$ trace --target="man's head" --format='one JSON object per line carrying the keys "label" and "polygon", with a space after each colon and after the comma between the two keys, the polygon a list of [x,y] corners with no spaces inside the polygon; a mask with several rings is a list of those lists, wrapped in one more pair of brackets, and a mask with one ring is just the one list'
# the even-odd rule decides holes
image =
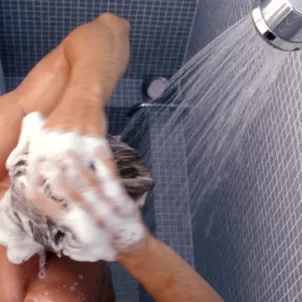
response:
{"label": "man's head", "polygon": [[[84,244],[82,240],[78,240],[77,231],[77,225],[71,227],[62,220],[62,224],[55,221],[43,213],[33,205],[31,201],[26,198],[27,176],[28,156],[29,152],[26,148],[23,153],[18,156],[10,166],[9,172],[11,179],[11,186],[9,194],[5,197],[10,198],[8,205],[5,210],[10,219],[18,228],[18,236],[23,233],[25,237],[31,238],[34,242],[39,244],[47,250],[52,251],[60,255],[66,245],[66,233],[70,234],[67,237],[74,239],[73,243],[79,251]],[[107,138],[123,185],[126,191],[138,207],[142,206],[146,198],[147,194],[154,186],[154,182],[139,155],[134,149],[121,141],[119,137],[111,136],[108,135]],[[55,203],[65,204],[68,208],[68,203],[52,185],[52,182],[45,179],[45,183],[43,187],[44,194]],[[89,166],[92,171],[94,170],[93,161]],[[31,145],[28,145],[29,150]]]}

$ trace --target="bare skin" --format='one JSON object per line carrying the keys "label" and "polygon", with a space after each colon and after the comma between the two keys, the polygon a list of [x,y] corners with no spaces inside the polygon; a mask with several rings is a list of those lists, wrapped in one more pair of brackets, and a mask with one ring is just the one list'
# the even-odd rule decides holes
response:
{"label": "bare skin", "polygon": [[[124,20],[110,14],[103,14],[93,22],[83,25],[72,32],[60,45],[37,64],[17,89],[1,97],[0,104],[0,135],[1,139],[0,152],[0,197],[2,198],[9,186],[9,180],[5,166],[6,159],[17,143],[23,117],[30,112],[39,111],[50,118],[52,113],[56,108],[57,114],[48,120],[49,124],[66,128],[70,125],[84,125],[86,120],[83,112],[89,115],[98,106],[98,112],[104,116],[98,125],[93,124],[89,127],[99,135],[106,132],[106,120],[102,108],[114,90],[115,86],[127,67],[129,56],[129,24]],[[86,296],[86,301],[92,301],[97,294],[102,280],[100,270],[104,263],[80,263],[64,258],[60,259],[53,257],[48,265],[51,269],[44,280],[37,279],[38,264],[36,256],[20,266],[12,264],[7,260],[5,248],[0,246],[0,284],[1,300],[7,302],[34,301],[36,294],[41,299],[40,287],[66,283],[77,282],[79,275],[87,276],[86,280],[95,280],[95,282],[84,282],[82,291]],[[60,301],[64,296],[64,301],[75,301],[74,293],[67,288],[58,287],[56,291],[49,290],[49,295],[44,297],[54,301]],[[69,119],[64,119],[64,115],[70,116],[70,104],[74,109],[74,113],[79,123]],[[68,109],[68,114],[64,113],[64,107]],[[53,121],[59,116],[57,124]]]}
{"label": "bare skin", "polygon": [[[21,121],[26,114],[35,111],[40,111],[48,117],[45,127],[77,132],[102,137],[106,132],[106,121],[103,108],[106,102],[110,97],[118,81],[125,71],[129,58],[129,24],[124,20],[110,14],[104,14],[94,21],[76,29],[53,51],[36,66],[17,89],[0,98],[0,136],[2,140],[0,147],[0,193],[2,197],[9,187],[9,180],[5,167],[5,162],[9,154],[16,145],[20,131]],[[104,262],[92,263],[76,262],[66,258],[50,257],[46,278],[42,280],[38,279],[38,262],[36,257],[21,265],[14,265],[8,262],[5,249],[0,246],[0,284],[1,300],[6,302],[35,301],[77,301],[80,295],[85,295],[86,301],[95,301],[106,270]],[[118,261],[136,277],[157,301],[205,301],[218,302],[223,301],[206,282],[196,273],[172,250],[154,238],[146,231],[141,241],[131,246],[120,245],[117,237],[113,236],[112,244],[118,249],[119,254]],[[114,177],[118,177],[114,163],[103,156],[101,160],[106,164]],[[102,185],[86,171],[78,177],[87,177],[96,187]],[[115,301],[109,290],[106,297],[102,296],[101,301]],[[82,198],[78,201],[86,209],[89,202]],[[36,205],[43,207],[43,199],[36,197]],[[79,285],[72,292],[69,287],[76,283]],[[99,222],[99,217],[91,217]],[[66,190],[73,190],[71,185]],[[75,191],[73,196],[79,196]],[[125,202],[131,202],[126,197]]]}

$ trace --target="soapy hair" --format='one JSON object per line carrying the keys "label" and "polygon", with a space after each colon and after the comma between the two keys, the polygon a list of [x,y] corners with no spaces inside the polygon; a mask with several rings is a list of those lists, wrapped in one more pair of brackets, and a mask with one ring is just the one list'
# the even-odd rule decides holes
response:
{"label": "soapy hair", "polygon": [[[31,203],[31,201],[26,199],[25,195],[27,167],[28,163],[27,159],[29,151],[25,150],[22,154],[10,169],[11,185],[10,192],[11,206],[7,214],[13,222],[24,234],[24,236],[30,236],[36,242],[45,248],[46,251],[54,252],[60,256],[62,252],[63,241],[67,232],[73,237],[75,245],[78,237],[69,229],[62,225],[58,225],[50,218],[44,214]],[[145,199],[147,194],[154,186],[154,182],[144,163],[137,152],[132,148],[121,141],[120,137],[107,135],[107,140],[112,151],[122,183],[126,191],[134,202],[142,203],[142,198]],[[53,191],[52,187],[46,185],[44,188],[44,194],[51,200],[64,204],[65,201]],[[89,169],[94,170],[92,162]]]}

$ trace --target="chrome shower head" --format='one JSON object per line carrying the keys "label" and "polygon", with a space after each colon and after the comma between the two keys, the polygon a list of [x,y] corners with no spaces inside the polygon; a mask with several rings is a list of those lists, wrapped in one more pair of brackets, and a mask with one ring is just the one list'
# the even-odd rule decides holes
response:
{"label": "chrome shower head", "polygon": [[302,49],[302,0],[258,0],[253,10],[252,15],[255,26],[259,34],[271,45],[281,50],[288,51],[293,51]]}

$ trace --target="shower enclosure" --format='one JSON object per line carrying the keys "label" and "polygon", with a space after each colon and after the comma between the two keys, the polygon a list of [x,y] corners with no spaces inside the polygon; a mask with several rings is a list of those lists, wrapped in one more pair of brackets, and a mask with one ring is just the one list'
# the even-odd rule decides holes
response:
{"label": "shower enclosure", "polygon": [[[196,176],[194,166],[196,162],[187,156],[192,146],[186,140],[188,129],[184,129],[180,119],[174,136],[160,137],[161,130],[176,109],[165,105],[160,110],[156,107],[141,106],[129,117],[129,111],[136,104],[146,101],[141,94],[142,80],[151,75],[171,76],[190,58],[236,21],[252,12],[252,0],[223,1],[219,0],[110,0],[47,0],[41,1],[9,0],[0,2],[0,37],[1,57],[7,90],[13,89],[24,77],[35,62],[58,43],[72,28],[91,19],[101,12],[110,11],[128,19],[132,26],[131,44],[132,49],[130,66],[107,108],[110,134],[122,134],[124,140],[136,148],[144,158],[156,182],[156,186],[143,209],[144,218],[149,228],[158,238],[172,247],[205,278],[222,296],[226,301],[250,302],[259,301],[302,301],[302,205],[301,194],[302,172],[302,89],[302,53],[290,54],[282,71],[282,75],[270,89],[271,99],[250,127],[242,145],[241,161],[231,162],[226,166],[226,173],[230,176],[205,198],[200,198],[194,189]],[[111,263],[118,300],[125,300],[146,302],[152,300],[144,290],[117,263]],[[161,99],[161,106],[165,104],[165,99]],[[192,121],[198,122],[198,116]]]}

